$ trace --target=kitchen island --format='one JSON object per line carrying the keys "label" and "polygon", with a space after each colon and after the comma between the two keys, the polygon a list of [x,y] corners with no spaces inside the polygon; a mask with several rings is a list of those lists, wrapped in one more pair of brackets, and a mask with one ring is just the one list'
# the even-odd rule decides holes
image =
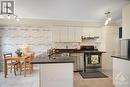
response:
{"label": "kitchen island", "polygon": [[115,55],[110,56],[113,58],[113,83],[115,87],[130,87],[130,82],[129,84],[130,78],[130,70],[128,70],[130,65],[130,62],[129,57],[120,56],[118,55],[119,56]]}
{"label": "kitchen island", "polygon": [[62,56],[59,58],[53,59],[55,58],[49,58],[47,55],[43,57],[39,57],[34,59],[29,63],[34,64],[38,64],[39,66],[39,87],[73,87],[73,65],[74,61],[70,58],[72,57],[62,57]]}

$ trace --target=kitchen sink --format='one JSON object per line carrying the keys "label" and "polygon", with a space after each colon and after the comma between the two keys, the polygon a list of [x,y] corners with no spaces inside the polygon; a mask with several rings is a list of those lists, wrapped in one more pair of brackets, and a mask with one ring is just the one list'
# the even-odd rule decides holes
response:
{"label": "kitchen sink", "polygon": [[73,56],[53,56],[55,57],[50,57],[50,59],[59,60],[71,60],[75,57]]}

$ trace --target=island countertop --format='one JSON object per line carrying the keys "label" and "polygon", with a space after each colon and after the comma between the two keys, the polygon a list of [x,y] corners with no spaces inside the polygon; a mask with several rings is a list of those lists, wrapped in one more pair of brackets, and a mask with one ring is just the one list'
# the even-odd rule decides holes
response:
{"label": "island countertop", "polygon": [[62,56],[57,59],[49,58],[48,56],[44,56],[42,57],[38,57],[33,59],[30,63],[31,64],[44,64],[57,63],[74,63],[74,60],[72,58],[74,57],[70,56],[72,57],[64,57],[66,56],[62,57]]}
{"label": "island countertop", "polygon": [[29,63],[34,64],[39,64],[39,78],[38,82],[39,80],[39,86],[37,87],[73,87],[73,75],[74,77],[73,69],[74,63],[73,65],[74,61],[72,59],[72,55],[71,57],[67,56],[62,56],[50,57],[49,58],[47,54],[44,54],[42,55],[37,56]]}
{"label": "island countertop", "polygon": [[86,50],[74,49],[55,49],[55,53],[107,53],[105,51],[93,50]]}
{"label": "island countertop", "polygon": [[113,55],[111,57],[120,59],[125,60],[126,60],[130,61],[130,58],[125,56]]}

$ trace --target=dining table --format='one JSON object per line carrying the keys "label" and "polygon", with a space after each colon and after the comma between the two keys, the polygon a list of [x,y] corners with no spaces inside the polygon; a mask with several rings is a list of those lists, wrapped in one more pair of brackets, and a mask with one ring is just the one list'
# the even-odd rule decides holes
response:
{"label": "dining table", "polygon": [[24,77],[26,77],[26,60],[29,60],[27,59],[31,57],[27,56],[20,56],[22,57],[17,56],[14,56],[10,57],[4,58],[4,78],[7,78],[8,68],[7,62],[11,60],[13,61],[17,61],[20,62],[18,63],[23,62],[24,68]]}

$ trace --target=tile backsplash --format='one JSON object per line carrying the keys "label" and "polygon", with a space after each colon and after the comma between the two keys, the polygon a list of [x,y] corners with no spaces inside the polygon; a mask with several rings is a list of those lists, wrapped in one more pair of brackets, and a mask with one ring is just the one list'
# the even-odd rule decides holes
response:
{"label": "tile backsplash", "polygon": [[60,49],[79,49],[80,47],[80,43],[67,42],[58,42],[60,43],[56,42],[58,43],[53,43],[53,46],[51,46],[58,49],[62,48]]}

